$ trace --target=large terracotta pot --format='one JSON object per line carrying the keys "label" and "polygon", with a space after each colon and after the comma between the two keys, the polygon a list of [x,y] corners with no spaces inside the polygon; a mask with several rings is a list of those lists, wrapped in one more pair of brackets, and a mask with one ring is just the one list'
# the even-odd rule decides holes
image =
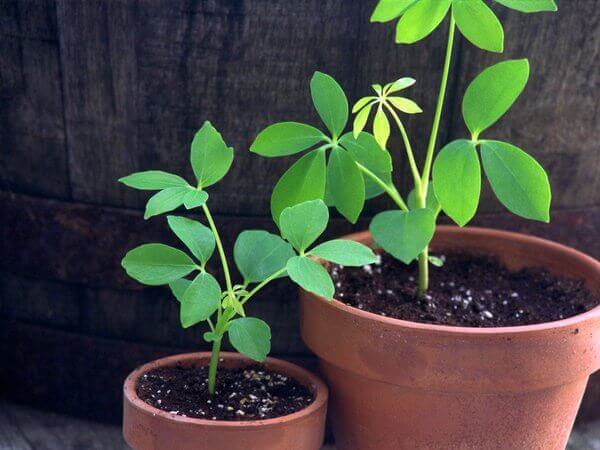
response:
{"label": "large terracotta pot", "polygon": [[[226,421],[216,421],[182,417],[154,408],[143,401],[137,396],[135,388],[139,377],[144,373],[157,367],[180,364],[185,365],[199,365],[208,364],[211,353],[204,352],[172,356],[154,361],[140,367],[130,374],[124,384],[124,412],[123,433],[128,444],[136,450],[279,450],[283,449],[318,450],[323,442],[328,393],[327,386],[313,374],[293,364],[273,358],[267,358],[264,363],[265,367],[288,375],[310,389],[316,399],[306,408],[290,415],[268,420],[238,422]],[[222,352],[222,367],[241,367],[251,364],[249,360],[236,353]]]}
{"label": "large terracotta pot", "polygon": [[[335,300],[329,302],[306,292],[301,292],[301,333],[306,344],[318,355],[322,372],[329,384],[331,395],[330,414],[338,449],[383,450],[447,449],[542,450],[564,449],[589,376],[600,367],[600,307],[580,315],[551,323],[501,328],[471,328],[423,324],[389,318],[353,308]],[[600,296],[600,262],[562,245],[525,235],[488,229],[446,227],[440,226],[432,246],[437,251],[458,250],[493,253],[512,269],[528,266],[542,266],[556,274],[584,279],[591,290]],[[370,234],[363,232],[345,237],[371,245]]]}

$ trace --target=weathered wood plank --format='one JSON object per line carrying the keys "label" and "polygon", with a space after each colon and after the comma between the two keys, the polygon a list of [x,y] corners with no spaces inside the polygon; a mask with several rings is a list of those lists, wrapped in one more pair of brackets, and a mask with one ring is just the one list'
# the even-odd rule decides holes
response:
{"label": "weathered wood plank", "polygon": [[1,3],[0,26],[0,130],[0,182],[3,189],[65,198],[69,198],[69,186],[61,84],[61,76],[54,1],[5,1]]}
{"label": "weathered wood plank", "polygon": [[[527,57],[531,65],[530,81],[523,95],[501,121],[483,134],[483,138],[506,140],[531,153],[547,169],[553,188],[553,208],[600,206],[600,159],[597,146],[600,140],[599,105],[595,94],[600,86],[600,76],[596,62],[600,47],[600,12],[595,1],[573,0],[559,2],[559,12],[554,14],[521,14],[499,6],[495,8],[505,27],[506,51],[500,56],[483,52],[466,43],[463,43],[457,93],[460,101],[456,102],[451,133],[455,137],[465,137],[466,130],[460,111],[462,96],[469,82],[483,69],[502,60]],[[485,189],[481,206],[483,211],[502,210],[489,189]]]}
{"label": "weathered wood plank", "polygon": [[72,418],[54,413],[41,411],[0,400],[0,448],[7,450],[108,450],[130,449],[123,440],[120,426],[108,425]]}

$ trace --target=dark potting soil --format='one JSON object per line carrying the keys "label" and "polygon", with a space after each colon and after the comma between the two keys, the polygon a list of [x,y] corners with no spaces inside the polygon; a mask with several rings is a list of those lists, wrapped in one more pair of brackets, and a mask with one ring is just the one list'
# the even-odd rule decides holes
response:
{"label": "dark potting soil", "polygon": [[336,299],[354,307],[384,316],[417,322],[468,327],[498,327],[534,324],[559,320],[585,312],[600,304],[600,300],[585,288],[582,281],[556,277],[543,269],[531,268],[511,272],[494,257],[484,255],[452,254],[441,256],[445,264],[441,267],[430,266],[430,287],[427,295],[421,300],[417,295],[418,273],[416,263],[407,266],[384,252],[376,264],[355,268],[332,265],[330,271],[336,287]]}
{"label": "dark potting soil", "polygon": [[164,411],[186,417],[214,420],[237,421],[263,420],[283,416],[299,411],[312,403],[314,397],[309,390],[288,376],[256,366],[236,369],[219,368],[217,375],[216,391],[214,395],[209,394],[207,386],[208,367],[194,367],[172,366],[158,368],[148,372],[140,377],[136,390],[138,396],[148,404]]}

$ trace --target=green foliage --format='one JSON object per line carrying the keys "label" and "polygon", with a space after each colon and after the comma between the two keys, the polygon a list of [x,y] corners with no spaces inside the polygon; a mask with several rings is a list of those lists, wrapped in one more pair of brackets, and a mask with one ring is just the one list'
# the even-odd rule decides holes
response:
{"label": "green foliage", "polygon": [[191,252],[204,266],[213,254],[215,247],[215,240],[212,231],[207,227],[199,222],[184,217],[172,216],[168,216],[167,219],[169,226],[174,233],[188,248]]}
{"label": "green foliage", "polygon": [[202,190],[195,189],[186,193],[183,199],[183,203],[186,209],[191,209],[199,207],[203,205],[208,199],[208,193]]}
{"label": "green foliage", "polygon": [[[425,207],[429,209],[437,216],[441,210],[441,207],[435,193],[434,185],[430,184],[427,193]],[[419,209],[420,207],[418,203],[417,192],[414,188],[409,194],[407,198],[407,204],[410,210]]]}
{"label": "green foliage", "polygon": [[322,120],[335,139],[336,137],[340,136],[347,123],[348,117],[348,102],[345,94],[337,82],[329,75],[319,72],[315,72],[310,83],[311,96],[315,107]]}
{"label": "green foliage", "polygon": [[408,44],[417,42],[426,37],[433,32],[442,21],[450,8],[452,0],[419,0],[410,7],[402,16],[398,22],[396,29],[396,43]]}
{"label": "green foliage", "polygon": [[254,360],[259,362],[263,362],[270,351],[271,347],[271,332],[269,326],[262,320],[255,318],[245,317],[247,318],[239,318],[231,321],[228,331],[229,339],[232,345],[236,350]]}
{"label": "green foliage", "polygon": [[162,244],[155,243],[151,244],[144,244],[128,252],[122,260],[122,264],[128,275],[141,283],[149,285],[160,285],[167,284],[185,276],[197,268],[193,260],[185,253],[175,248]]}
{"label": "green foliage", "polygon": [[408,211],[387,211],[380,213],[373,218],[370,225],[370,230],[376,243],[393,256],[406,264],[411,262],[427,247],[433,236],[435,228],[435,215],[429,208],[422,208]]}
{"label": "green foliage", "polygon": [[250,230],[244,231],[238,236],[234,246],[234,259],[236,264],[246,283],[251,283],[260,282],[272,275],[285,266],[288,260],[296,254],[291,245],[278,236],[262,230]]}
{"label": "green foliage", "polygon": [[558,9],[556,4],[554,0],[495,0],[496,2],[501,4],[509,8],[519,11],[527,13],[542,12],[546,11],[549,12],[554,12]]}
{"label": "green foliage", "polygon": [[504,48],[504,34],[502,26],[500,22],[492,10],[485,4],[483,0],[453,0],[452,7],[452,13],[458,27],[462,34],[473,44],[482,49],[494,52],[502,52]]}
{"label": "green foliage", "polygon": [[183,293],[180,302],[180,320],[183,328],[188,328],[211,317],[218,309],[221,298],[221,289],[217,281],[213,276],[206,272],[200,272]]}
{"label": "green foliage", "polygon": [[346,266],[360,266],[373,263],[378,259],[370,248],[357,242],[348,240],[333,240],[321,244],[312,249],[309,254],[334,263]]}
{"label": "green foliage", "polygon": [[285,209],[282,213],[280,219],[280,227],[282,235],[299,252],[303,252],[325,231],[329,217],[328,208],[322,200],[315,200],[302,203]]}
{"label": "green foliage", "polygon": [[176,175],[161,171],[155,170],[134,173],[128,176],[120,178],[118,181],[129,187],[141,190],[159,190],[177,187],[186,187],[190,185],[182,178]]}
{"label": "green foliage", "polygon": [[419,0],[380,0],[371,17],[371,22],[387,22],[396,18],[403,14],[408,8]]}
{"label": "green foliage", "polygon": [[186,187],[170,187],[162,190],[152,196],[147,202],[144,216],[144,220],[163,213],[172,211],[182,205],[186,196],[190,192],[190,188]]}
{"label": "green foliage", "polygon": [[521,94],[529,78],[529,62],[525,59],[504,61],[488,68],[476,77],[466,90],[462,106],[463,117],[468,128],[475,139],[483,132],[503,116]]}
{"label": "green foliage", "polygon": [[226,175],[233,161],[233,149],[226,145],[220,133],[214,128],[210,122],[206,121],[201,128],[195,135],[191,145],[191,152],[190,156],[192,168],[197,179],[199,188],[205,188],[217,182]]}
{"label": "green foliage", "polygon": [[481,155],[484,169],[494,192],[499,200],[508,210],[522,217],[545,222],[549,222],[549,211],[551,199],[550,185],[544,169],[530,156],[519,148],[510,144],[498,141],[481,141]]}
{"label": "green foliage", "polygon": [[274,157],[290,155],[300,152],[307,149],[324,140],[325,136],[321,131],[316,128],[306,124],[294,122],[282,122],[271,125],[259,133],[250,148],[252,152],[268,157]]}
{"label": "green foliage", "polygon": [[479,160],[475,146],[470,140],[456,140],[445,146],[439,153],[433,167],[433,182],[437,198],[444,212],[460,226],[463,226],[470,221],[476,212],[479,202],[481,183],[481,173]]}
{"label": "green foliage", "polygon": [[305,256],[296,256],[289,260],[286,267],[290,278],[297,284],[304,289],[317,295],[325,298],[329,300],[333,298],[335,289],[330,276],[326,269],[320,264]]}
{"label": "green foliage", "polygon": [[363,176],[351,155],[343,147],[337,146],[332,149],[327,167],[327,187],[331,201],[336,208],[346,219],[352,223],[356,222],[364,206],[365,198],[365,187]]}
{"label": "green foliage", "polygon": [[392,172],[392,160],[390,154],[386,150],[382,150],[372,134],[365,132],[361,132],[356,138],[352,133],[346,133],[340,139],[339,144],[350,153],[355,162],[360,164],[374,172]]}
{"label": "green foliage", "polygon": [[316,149],[305,155],[295,163],[287,170],[274,187],[271,199],[271,211],[274,222],[279,223],[279,218],[283,210],[288,207],[307,201],[317,199],[323,199],[325,194],[326,174],[326,166],[325,151],[322,149]]}

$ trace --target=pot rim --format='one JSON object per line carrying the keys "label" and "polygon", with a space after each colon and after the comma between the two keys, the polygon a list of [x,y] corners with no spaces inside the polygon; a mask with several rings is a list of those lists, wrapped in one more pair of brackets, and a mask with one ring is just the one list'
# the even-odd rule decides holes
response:
{"label": "pot rim", "polygon": [[[238,421],[213,420],[185,417],[158,409],[139,398],[135,389],[138,381],[142,374],[153,368],[171,365],[181,362],[195,361],[205,359],[210,359],[211,352],[193,352],[173,355],[148,362],[138,367],[128,375],[123,386],[124,401],[128,401],[143,414],[149,415],[178,423],[182,425],[211,427],[232,430],[267,428],[304,420],[309,416],[317,413],[328,404],[328,388],[319,377],[305,369],[286,361],[268,356],[262,364],[271,369],[282,372],[293,378],[298,382],[311,390],[315,398],[311,404],[299,411],[283,416],[262,420]],[[247,362],[251,364],[255,362],[238,353],[223,351],[220,355],[220,360],[230,360]]]}
{"label": "pot rim", "polygon": [[[481,336],[500,335],[521,335],[550,329],[569,328],[591,319],[600,318],[600,304],[586,312],[560,320],[536,324],[501,327],[488,327],[482,328],[422,323],[393,318],[362,310],[348,305],[336,299],[328,300],[322,297],[302,289],[305,295],[312,296],[333,308],[369,321],[380,322],[385,325],[401,326],[417,331],[426,331],[434,333],[453,335]],[[600,262],[588,255],[565,245],[541,238],[521,233],[482,227],[473,227],[463,228],[451,225],[437,225],[436,233],[442,231],[448,234],[466,233],[485,237],[510,239],[517,242],[550,247],[554,250],[584,261],[589,265],[593,266],[600,277]],[[361,231],[342,236],[341,239],[363,241],[366,234],[370,235],[369,231]]]}

